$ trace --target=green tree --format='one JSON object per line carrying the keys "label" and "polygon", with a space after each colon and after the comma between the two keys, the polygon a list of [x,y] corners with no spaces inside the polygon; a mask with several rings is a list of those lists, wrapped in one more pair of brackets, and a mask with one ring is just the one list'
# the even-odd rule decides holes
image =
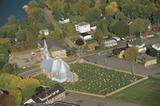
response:
{"label": "green tree", "polygon": [[138,18],[134,20],[133,19],[131,26],[130,24],[129,29],[130,33],[135,34],[135,33],[139,33],[143,32],[147,30],[149,24],[150,24],[149,20]]}
{"label": "green tree", "polygon": [[100,20],[101,16],[101,10],[96,8],[93,8],[89,9],[88,15],[86,17],[87,21],[92,22]]}
{"label": "green tree", "polygon": [[35,95],[35,92],[36,88],[40,86],[40,82],[36,79],[30,78],[29,79],[25,79],[21,80],[18,84],[18,88],[22,89],[21,90],[23,99],[29,99],[29,97],[31,97],[34,93]]}
{"label": "green tree", "polygon": [[100,44],[102,44],[102,41],[104,36],[102,30],[98,27],[96,30],[96,31],[94,35],[94,39]]}
{"label": "green tree", "polygon": [[22,95],[20,90],[18,89],[16,89],[12,91],[11,94],[11,95],[13,98],[15,106],[20,106],[20,105],[22,101]]}
{"label": "green tree", "polygon": [[120,37],[126,37],[127,36],[129,32],[129,28],[128,24],[124,21],[120,21],[118,22],[114,25],[112,31],[113,29],[113,33]]}

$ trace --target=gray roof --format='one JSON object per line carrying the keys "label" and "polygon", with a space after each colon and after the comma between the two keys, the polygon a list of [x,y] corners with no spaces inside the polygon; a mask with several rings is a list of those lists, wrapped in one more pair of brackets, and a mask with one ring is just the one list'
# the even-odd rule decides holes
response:
{"label": "gray roof", "polygon": [[[54,51],[59,50],[65,49],[65,48],[60,40],[55,38],[50,38],[52,39],[46,39],[46,42],[48,46],[49,51],[50,50],[56,50]],[[37,42],[41,45],[42,48],[44,44],[43,40]]]}

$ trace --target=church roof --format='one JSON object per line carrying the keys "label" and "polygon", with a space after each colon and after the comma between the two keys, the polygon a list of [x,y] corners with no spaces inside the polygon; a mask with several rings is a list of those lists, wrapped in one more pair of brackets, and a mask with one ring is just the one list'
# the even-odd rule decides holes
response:
{"label": "church roof", "polygon": [[51,74],[54,74],[54,77],[51,79],[59,82],[64,82],[65,81],[72,76],[72,72],[71,72],[70,68],[67,63],[65,63],[62,59],[58,59],[48,58],[50,59],[46,59],[42,61],[41,67],[47,71]]}

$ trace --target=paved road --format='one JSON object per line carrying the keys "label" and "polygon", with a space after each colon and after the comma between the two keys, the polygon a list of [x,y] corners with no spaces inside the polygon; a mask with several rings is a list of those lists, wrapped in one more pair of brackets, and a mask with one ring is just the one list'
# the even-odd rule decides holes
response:
{"label": "paved road", "polygon": [[113,99],[109,98],[103,98],[91,96],[80,94],[73,93],[69,93],[64,100],[66,102],[68,102],[78,104],[82,106],[141,106],[137,104],[136,104],[123,101]]}
{"label": "paved road", "polygon": [[[129,72],[131,72],[131,63],[126,62],[128,61],[118,59],[116,58],[111,57],[107,57],[107,54],[103,54],[105,53],[101,54],[96,54],[84,57],[85,60],[95,63],[106,66],[107,67],[114,68],[112,69],[117,69]],[[134,72],[139,74],[148,75],[154,75],[158,73],[160,73],[160,64],[158,64],[148,68],[143,68],[145,67],[139,64],[135,63],[134,68]]]}
{"label": "paved road", "polygon": [[35,76],[42,73],[41,69],[38,67],[39,68],[35,68],[31,70],[20,73],[18,75],[22,77],[22,78],[26,78],[30,77]]}

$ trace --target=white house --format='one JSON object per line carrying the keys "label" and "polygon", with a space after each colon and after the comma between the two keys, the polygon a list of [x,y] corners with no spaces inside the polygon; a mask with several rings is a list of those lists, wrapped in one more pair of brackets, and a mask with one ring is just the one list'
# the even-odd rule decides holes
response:
{"label": "white house", "polygon": [[133,41],[128,43],[128,47],[130,47],[134,46],[138,48],[138,52],[141,53],[145,53],[147,49],[145,46],[145,44],[139,40],[135,40],[137,41]]}
{"label": "white house", "polygon": [[92,39],[92,35],[88,33],[81,33],[80,36],[80,38],[84,40],[84,41],[91,40]]}
{"label": "white house", "polygon": [[49,30],[47,29],[42,29],[44,30],[40,30],[39,33],[41,35],[45,35],[45,36],[49,35]]}
{"label": "white house", "polygon": [[77,32],[82,33],[90,32],[91,30],[90,24],[85,22],[80,22],[82,23],[75,24],[75,28]]}
{"label": "white house", "polygon": [[113,39],[109,39],[105,41],[104,44],[105,47],[112,47],[117,45],[117,41]]}
{"label": "white house", "polygon": [[152,47],[153,48],[158,51],[160,51],[160,43],[155,43],[157,44],[153,44]]}
{"label": "white house", "polygon": [[61,20],[59,20],[60,25],[61,24],[65,24],[70,22],[70,19],[68,18],[61,18]]}

